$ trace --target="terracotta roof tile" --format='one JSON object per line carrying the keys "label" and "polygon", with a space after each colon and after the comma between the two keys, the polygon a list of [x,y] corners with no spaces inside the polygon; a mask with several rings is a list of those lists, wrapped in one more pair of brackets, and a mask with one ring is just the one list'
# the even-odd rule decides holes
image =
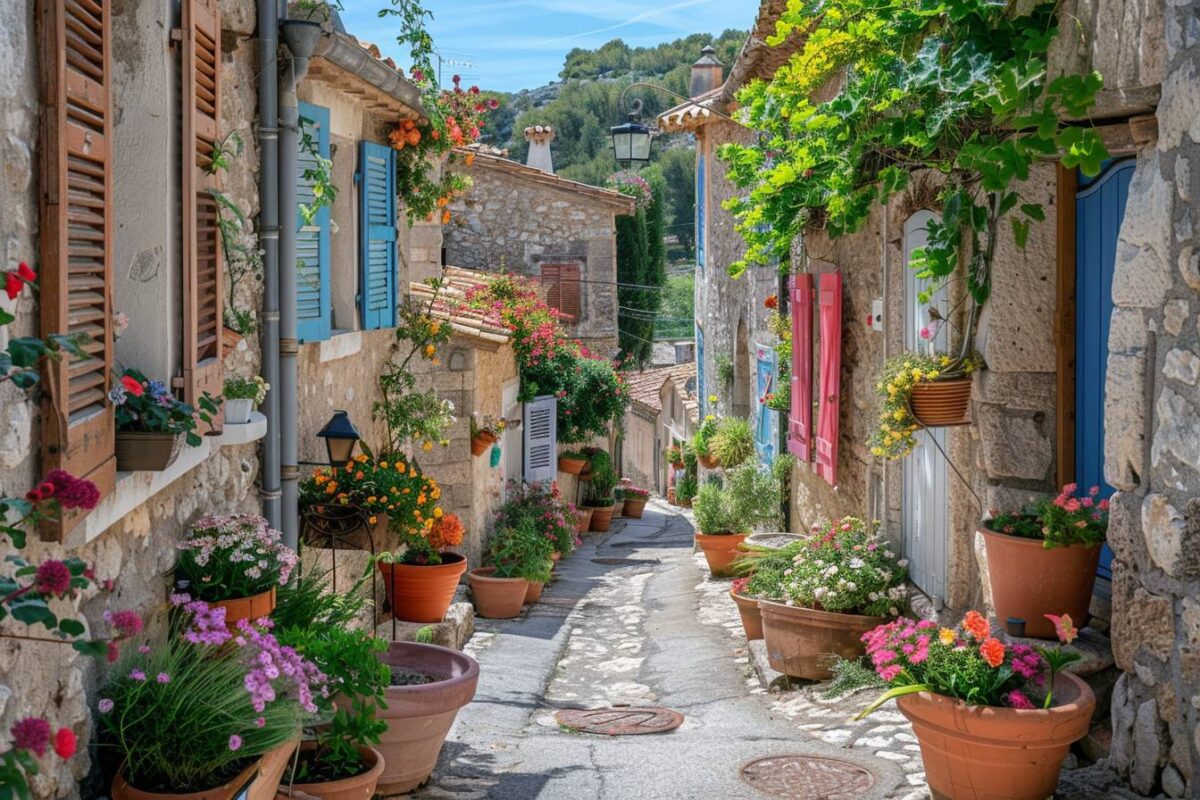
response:
{"label": "terracotta roof tile", "polygon": [[[445,282],[431,311],[433,317],[447,321],[458,335],[471,339],[483,346],[495,350],[509,342],[509,332],[496,321],[484,312],[465,306],[466,294],[471,288],[489,284],[499,274],[447,266],[444,271]],[[434,298],[434,289],[423,282],[411,282],[410,293],[413,297],[429,300]]]}

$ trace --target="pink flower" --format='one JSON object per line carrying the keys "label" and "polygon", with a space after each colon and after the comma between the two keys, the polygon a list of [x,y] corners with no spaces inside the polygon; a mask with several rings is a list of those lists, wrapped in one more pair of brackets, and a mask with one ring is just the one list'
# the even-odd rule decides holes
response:
{"label": "pink flower", "polygon": [[145,672],[139,669],[133,669],[129,674],[129,678],[135,681],[139,682],[143,682],[146,680],[146,676]]}
{"label": "pink flower", "polygon": [[107,698],[99,700],[98,708],[101,713],[109,713],[113,710],[115,705],[113,700]]}
{"label": "pink flower", "polygon": [[44,755],[50,742],[51,734],[50,724],[44,719],[36,717],[27,717],[14,723],[10,729],[13,740],[13,749],[19,749],[28,750],[40,757]]}
{"label": "pink flower", "polygon": [[57,560],[50,560],[42,563],[37,569],[35,576],[35,587],[39,593],[47,595],[63,595],[70,589],[71,581],[71,572],[64,562]]}
{"label": "pink flower", "polygon": [[1035,708],[1034,705],[1024,693],[1019,690],[1013,690],[1005,698],[1009,706],[1015,709],[1021,709],[1026,710]]}
{"label": "pink flower", "polygon": [[170,675],[164,672],[160,672],[156,677],[157,682],[160,684],[168,684],[171,680]]}
{"label": "pink flower", "polygon": [[1054,624],[1057,636],[1063,643],[1068,644],[1072,643],[1078,636],[1078,629],[1074,626],[1072,618],[1069,614],[1057,615],[1048,614],[1043,615]]}
{"label": "pink flower", "polygon": [[919,332],[920,338],[927,341],[933,339],[933,332],[929,326],[926,326],[921,328]]}
{"label": "pink flower", "polygon": [[230,751],[236,751],[242,747],[242,739],[237,733],[230,736],[228,743],[228,747]]}
{"label": "pink flower", "polygon": [[900,675],[902,668],[898,665],[892,665],[887,667],[883,668],[878,671],[879,677],[886,682],[890,682]]}
{"label": "pink flower", "polygon": [[143,621],[137,612],[130,610],[123,610],[115,612],[104,612],[103,619],[116,631],[119,638],[129,638],[135,636],[143,630]]}

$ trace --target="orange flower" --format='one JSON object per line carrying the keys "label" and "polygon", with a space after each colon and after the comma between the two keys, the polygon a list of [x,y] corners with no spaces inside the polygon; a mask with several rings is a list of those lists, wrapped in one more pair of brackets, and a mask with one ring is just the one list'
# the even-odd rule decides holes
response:
{"label": "orange flower", "polygon": [[417,146],[421,140],[421,135],[419,131],[414,129],[408,132],[406,137],[407,143],[411,146]]}
{"label": "orange flower", "polygon": [[414,121],[410,119],[403,120],[402,126],[404,131],[410,131],[414,129],[415,125]]}
{"label": "orange flower", "polygon": [[468,153],[465,158],[465,163],[468,167],[472,165],[475,159],[475,153]]}
{"label": "orange flower", "polygon": [[364,477],[364,473],[360,470],[355,473],[355,479],[358,480],[362,480]]}
{"label": "orange flower", "polygon": [[369,524],[373,525],[377,524],[378,519],[377,517],[373,515],[374,516],[370,516],[368,520]]}
{"label": "orange flower", "polygon": [[998,668],[1004,662],[1006,650],[1004,645],[997,639],[993,637],[987,637],[979,648],[981,655],[991,668]]}
{"label": "orange flower", "polygon": [[442,217],[442,224],[448,224],[451,219],[451,214],[448,210],[443,212]]}
{"label": "orange flower", "polygon": [[981,640],[987,638],[990,634],[990,627],[986,619],[975,610],[968,611],[963,621],[963,629],[975,638]]}

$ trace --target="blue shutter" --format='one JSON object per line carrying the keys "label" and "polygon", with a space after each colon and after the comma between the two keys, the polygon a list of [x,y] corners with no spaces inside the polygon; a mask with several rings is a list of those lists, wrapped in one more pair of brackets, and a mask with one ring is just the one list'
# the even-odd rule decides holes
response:
{"label": "blue shutter", "polygon": [[696,182],[696,258],[698,267],[704,268],[706,260],[706,243],[705,239],[706,223],[706,157],[702,151],[697,157]]}
{"label": "blue shutter", "polygon": [[[297,212],[297,328],[297,337],[304,341],[316,341],[328,339],[331,333],[332,304],[331,299],[330,208],[324,207],[316,215],[311,225],[306,225],[302,216]],[[303,127],[317,142],[319,155],[327,159],[331,156],[329,139],[330,115],[329,109],[300,102],[300,114]],[[314,156],[301,145],[298,156],[297,171],[298,202],[309,206],[314,203],[313,182],[304,178],[305,172],[317,166]]]}
{"label": "blue shutter", "polygon": [[706,416],[708,403],[707,396],[705,391],[704,370],[704,341],[702,328],[697,324],[695,328],[696,352],[697,387],[698,403],[701,420]]}
{"label": "blue shutter", "polygon": [[392,328],[396,323],[397,283],[397,243],[394,151],[389,147],[364,140],[361,144],[359,181],[360,189],[360,223],[361,227],[359,304],[364,329]]}
{"label": "blue shutter", "polygon": [[777,382],[776,354],[774,348],[756,343],[756,448],[760,461],[770,465],[774,460],[777,451],[776,442],[778,427],[777,412],[765,404],[767,394],[777,392]]}

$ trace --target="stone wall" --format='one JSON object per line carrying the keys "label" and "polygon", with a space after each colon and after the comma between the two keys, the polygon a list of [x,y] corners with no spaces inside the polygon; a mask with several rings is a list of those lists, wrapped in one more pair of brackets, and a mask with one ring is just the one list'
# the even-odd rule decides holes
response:
{"label": "stone wall", "polygon": [[1200,754],[1200,421],[1200,328],[1200,246],[1196,241],[1200,212],[1193,203],[1200,187],[1200,113],[1195,90],[1200,47],[1195,28],[1200,2],[1171,3],[1163,10],[1166,48],[1158,47],[1166,68],[1158,114],[1158,141],[1139,152],[1118,245],[1106,393],[1106,479],[1118,490],[1112,501],[1109,541],[1114,552],[1112,626],[1115,662],[1124,672],[1114,690],[1112,760],[1136,791],[1147,795],[1159,790],[1171,797],[1194,797],[1200,789],[1195,772]]}
{"label": "stone wall", "polygon": [[655,465],[661,463],[657,453],[666,446],[659,440],[657,418],[648,418],[646,411],[631,405],[625,412],[623,430],[624,437],[621,446],[621,458],[620,470],[622,477],[630,480],[637,486],[659,492],[661,477],[655,473]]}
{"label": "stone wall", "polygon": [[568,329],[571,336],[582,341],[597,353],[612,354],[617,350],[617,320],[615,213],[613,205],[572,189],[573,184],[562,180],[559,186],[545,176],[534,182],[523,175],[521,164],[516,172],[481,156],[471,168],[459,167],[474,181],[471,189],[451,206],[452,220],[444,229],[446,263],[459,267],[495,271],[501,269],[537,277],[542,263],[578,263],[581,268],[581,317]]}

